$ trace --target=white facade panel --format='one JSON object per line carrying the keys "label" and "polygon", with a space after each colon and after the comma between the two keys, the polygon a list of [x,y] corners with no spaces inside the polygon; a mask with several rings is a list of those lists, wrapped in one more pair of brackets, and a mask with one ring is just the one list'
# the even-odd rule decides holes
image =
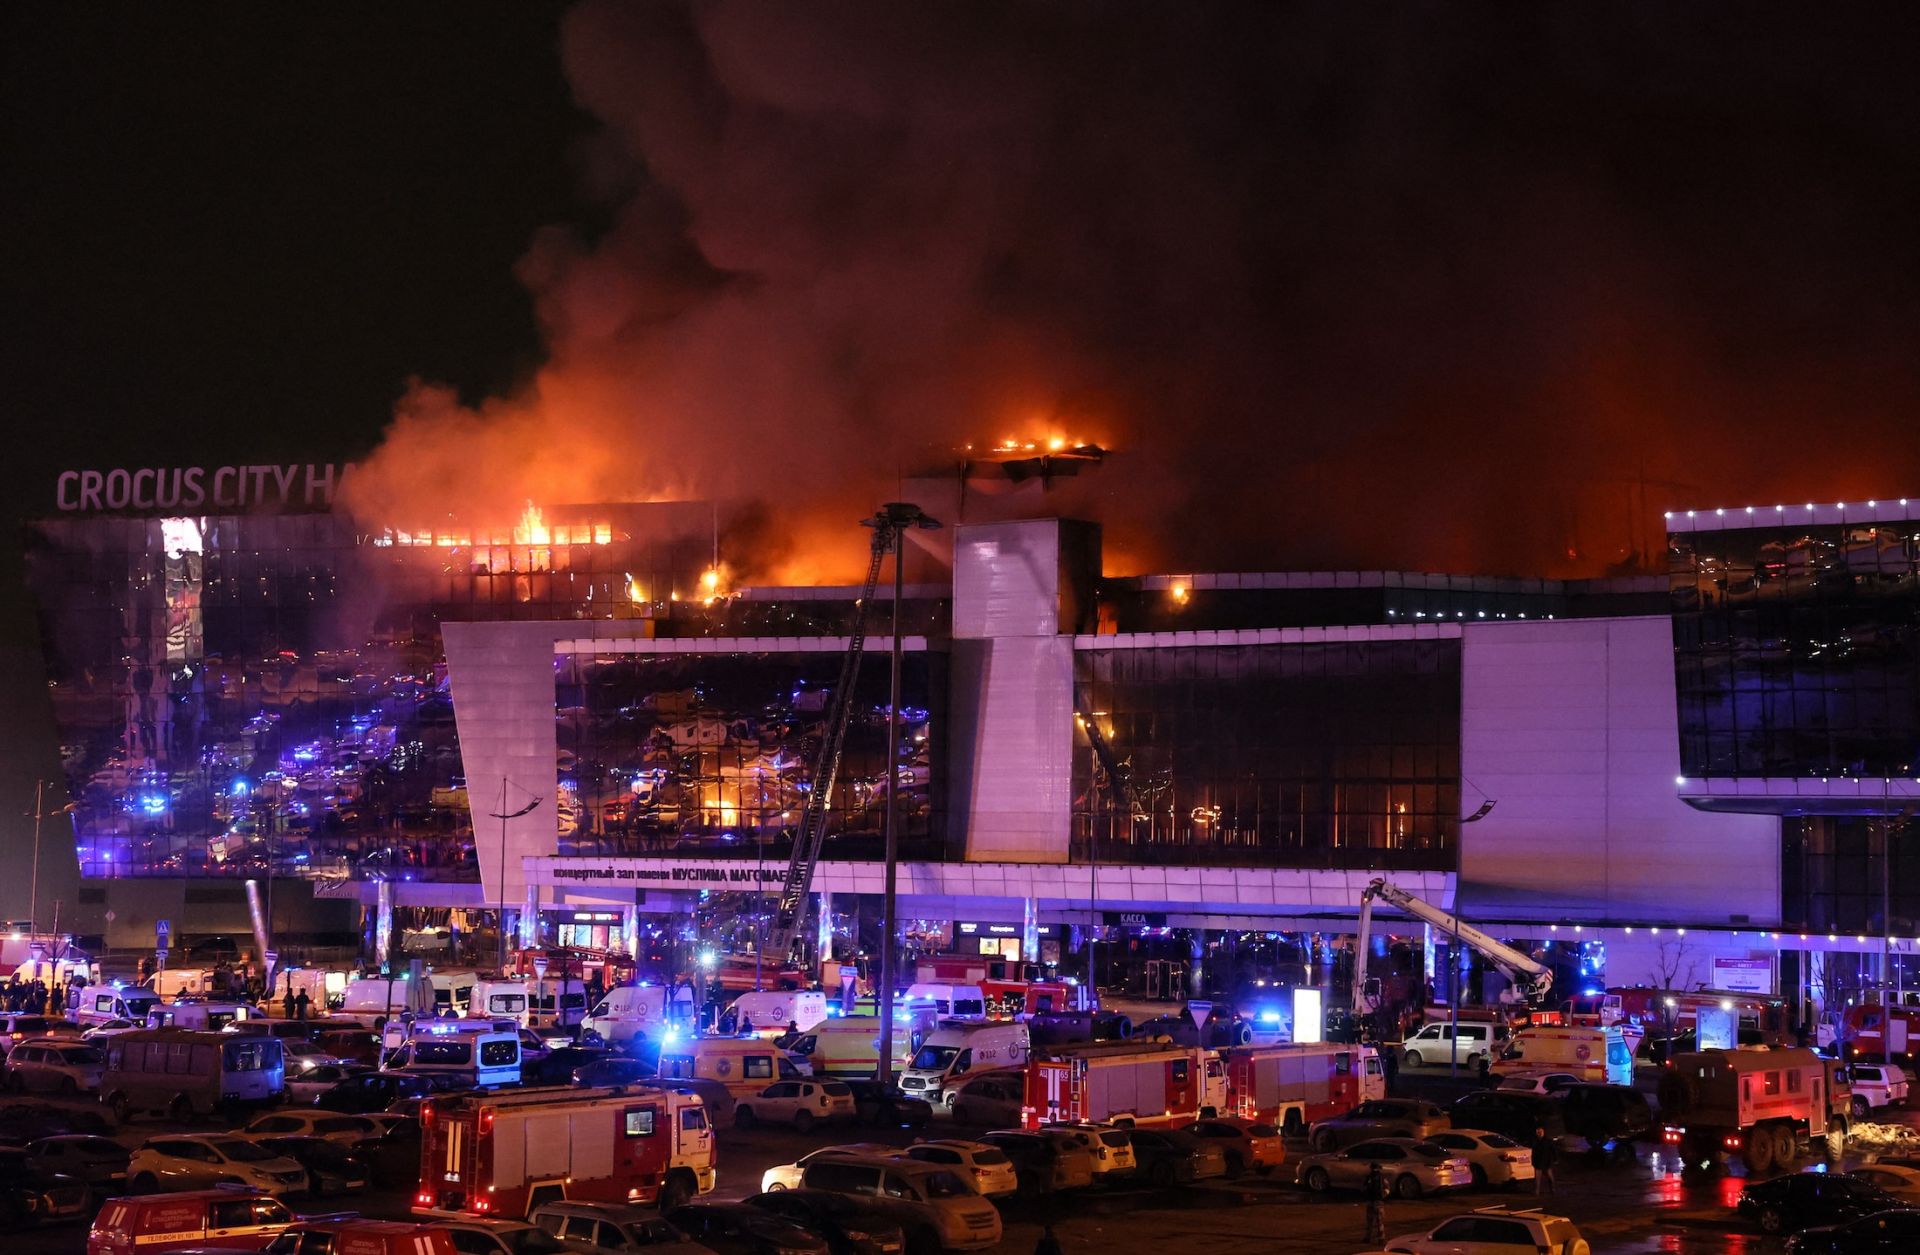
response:
{"label": "white facade panel", "polygon": [[1462,828],[1461,901],[1467,918],[1641,921],[1697,925],[1777,922],[1780,902],[1778,821],[1766,816],[1703,814],[1681,800],[1670,620],[1663,617],[1467,624],[1463,634],[1462,727],[1463,808],[1470,810],[1489,798],[1497,804],[1487,817]]}
{"label": "white facade panel", "polygon": [[1059,631],[1060,579],[1060,523],[1056,520],[1030,520],[1017,522],[961,526],[956,532],[953,574],[953,635],[957,640],[1007,636],[1053,636]]}

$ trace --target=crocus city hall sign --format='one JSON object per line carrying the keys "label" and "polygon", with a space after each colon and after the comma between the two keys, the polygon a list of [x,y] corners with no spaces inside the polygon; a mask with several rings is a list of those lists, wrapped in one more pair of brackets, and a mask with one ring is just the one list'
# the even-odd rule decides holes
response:
{"label": "crocus city hall sign", "polygon": [[350,468],[329,464],[274,464],[208,467],[66,470],[56,479],[55,506],[61,513],[286,509],[326,510],[332,506],[336,491]]}

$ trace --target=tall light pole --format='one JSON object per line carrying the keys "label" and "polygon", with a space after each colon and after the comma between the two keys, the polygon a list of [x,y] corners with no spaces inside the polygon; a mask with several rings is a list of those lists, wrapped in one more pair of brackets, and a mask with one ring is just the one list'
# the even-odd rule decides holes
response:
{"label": "tall light pole", "polygon": [[886,748],[887,796],[885,822],[884,883],[880,981],[878,1008],[881,1021],[876,1080],[882,1088],[891,1084],[894,1025],[892,1018],[897,927],[898,802],[899,769],[898,764],[902,667],[901,606],[904,594],[904,533],[910,529],[935,529],[941,525],[912,503],[894,502],[885,504],[868,525],[879,529],[883,537],[890,537],[894,555],[888,718]]}
{"label": "tall light pole", "polygon": [[70,801],[51,813],[44,810],[44,791],[48,782],[36,778],[34,808],[32,815],[34,822],[34,844],[33,863],[30,878],[30,900],[29,925],[31,932],[38,934],[37,889],[40,860],[41,823],[43,819],[63,814],[72,815],[76,810],[77,804]]}

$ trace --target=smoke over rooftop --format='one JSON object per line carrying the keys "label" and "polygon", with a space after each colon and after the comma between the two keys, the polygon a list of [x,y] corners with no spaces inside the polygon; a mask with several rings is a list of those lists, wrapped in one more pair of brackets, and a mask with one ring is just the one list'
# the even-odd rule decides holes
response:
{"label": "smoke over rooftop", "polygon": [[1083,4],[626,4],[587,0],[564,23],[560,54],[578,100],[602,125],[579,157],[596,227],[553,226],[532,240],[519,269],[545,330],[548,360],[519,390],[471,409],[426,382],[413,388],[350,492],[363,513],[519,513],[525,502],[714,497],[757,548],[742,569],[769,579],[847,575],[864,543],[851,522],[973,443],[1086,440],[1114,450],[1104,467],[1052,487],[1034,507],[1101,519],[1112,570],[1371,566],[1553,574],[1590,573],[1658,551],[1661,507],[1886,494],[1920,487],[1920,443],[1910,437],[1916,387],[1915,88],[1885,30],[1836,31],[1811,50],[1798,27],[1747,11],[1731,45],[1709,9],[1477,10],[1415,5],[1360,15],[1337,6],[1108,7]]}

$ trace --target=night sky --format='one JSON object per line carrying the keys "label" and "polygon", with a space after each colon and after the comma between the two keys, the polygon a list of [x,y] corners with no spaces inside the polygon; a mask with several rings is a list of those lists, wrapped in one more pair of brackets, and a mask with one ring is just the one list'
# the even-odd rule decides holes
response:
{"label": "night sky", "polygon": [[[1054,503],[1105,519],[1114,569],[1378,566],[1528,574],[1590,574],[1650,559],[1660,507],[1896,495],[1920,488],[1914,347],[1920,342],[1920,92],[1910,5],[1821,10],[1673,4],[1521,8],[1024,4],[616,4],[211,12],[55,5],[0,16],[0,210],[13,329],[2,348],[16,503],[40,511],[58,468],[368,458],[400,408],[399,438],[371,461],[360,507],[509,510],[528,498],[711,496],[815,534],[968,442],[1072,436],[1114,448],[1108,467]],[[775,575],[794,553],[742,558]]]}

